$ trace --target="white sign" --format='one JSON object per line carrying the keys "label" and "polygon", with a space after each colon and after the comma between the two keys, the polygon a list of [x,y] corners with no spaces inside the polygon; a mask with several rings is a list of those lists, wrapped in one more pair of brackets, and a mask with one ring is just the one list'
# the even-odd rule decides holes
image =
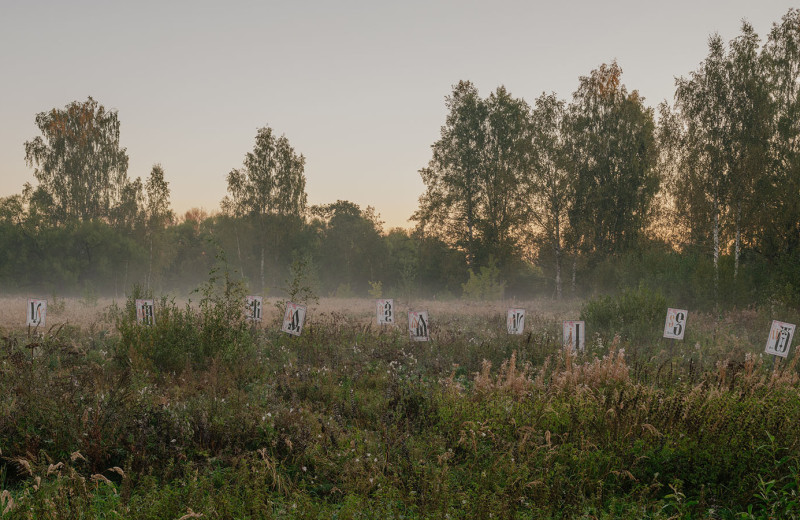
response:
{"label": "white sign", "polygon": [[150,326],[155,326],[154,303],[154,299],[136,299],[135,301],[137,322],[138,323]]}
{"label": "white sign", "polygon": [[409,311],[408,316],[409,328],[409,332],[412,340],[417,341],[429,341],[429,323],[427,311]]}
{"label": "white sign", "polygon": [[795,329],[795,325],[778,321],[773,321],[765,349],[766,353],[786,358],[790,349],[793,336]]}
{"label": "white sign", "polygon": [[519,335],[523,334],[525,317],[525,309],[509,309],[507,316],[507,330],[508,334]]}
{"label": "white sign", "polygon": [[392,299],[378,299],[376,303],[377,317],[377,322],[379,325],[390,324],[395,324],[394,315],[394,307]]}
{"label": "white sign", "polygon": [[563,342],[565,346],[570,346],[573,350],[577,349],[583,351],[585,348],[585,321],[563,321]]}
{"label": "white sign", "polygon": [[297,336],[300,336],[303,328],[306,314],[306,306],[297,304],[291,302],[287,302],[281,331]]}
{"label": "white sign", "polygon": [[688,316],[688,311],[686,310],[668,308],[663,337],[668,338],[683,340]]}
{"label": "white sign", "polygon": [[27,306],[27,325],[36,327],[45,326],[46,318],[47,300],[32,299],[28,299]]}
{"label": "white sign", "polygon": [[262,321],[263,303],[263,296],[256,296],[250,295],[246,297],[247,305],[247,320],[259,322]]}

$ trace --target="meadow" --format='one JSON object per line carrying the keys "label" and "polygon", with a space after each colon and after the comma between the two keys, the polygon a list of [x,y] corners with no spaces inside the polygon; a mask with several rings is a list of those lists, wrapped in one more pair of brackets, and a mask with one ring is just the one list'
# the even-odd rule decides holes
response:
{"label": "meadow", "polygon": [[[299,338],[280,333],[280,307],[265,301],[265,320],[256,326],[244,319],[241,291],[230,283],[201,292],[195,301],[158,299],[155,327],[137,326],[132,301],[50,300],[46,328],[32,332],[24,326],[24,298],[4,298],[0,308],[0,519],[129,518],[133,519],[378,518],[794,518],[800,516],[800,387],[795,352],[776,363],[762,353],[772,318],[797,323],[798,311],[772,306],[712,313],[691,312],[684,341],[661,339],[667,305],[662,296],[642,288],[588,301],[465,302],[397,301],[400,321],[409,308],[429,310],[431,342],[411,342],[405,327],[375,326],[374,299],[325,299],[310,306],[305,330]],[[576,353],[562,346],[561,320],[580,317],[587,321],[586,351]],[[505,331],[505,310],[511,306],[527,308],[525,334],[511,337]]]}

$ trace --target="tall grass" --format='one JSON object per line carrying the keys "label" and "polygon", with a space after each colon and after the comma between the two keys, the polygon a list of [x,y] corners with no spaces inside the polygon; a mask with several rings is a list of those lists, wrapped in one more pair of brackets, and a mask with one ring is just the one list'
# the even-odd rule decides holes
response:
{"label": "tall grass", "polygon": [[683,343],[661,340],[658,335],[615,333],[615,323],[588,333],[586,353],[562,348],[560,323],[550,315],[531,312],[528,332],[520,337],[506,336],[501,312],[465,314],[463,308],[436,312],[430,344],[410,342],[403,327],[378,329],[361,314],[318,309],[301,338],[285,336],[271,327],[252,327],[242,320],[242,296],[231,280],[221,276],[196,308],[162,300],[154,328],[137,326],[129,309],[111,310],[118,329],[109,333],[86,327],[66,326],[37,339],[20,330],[4,332],[0,360],[0,518],[322,518],[789,518],[800,515],[797,493],[800,480],[800,382],[794,361],[773,366],[759,355],[768,326],[769,310],[747,311],[691,322],[695,335]]}

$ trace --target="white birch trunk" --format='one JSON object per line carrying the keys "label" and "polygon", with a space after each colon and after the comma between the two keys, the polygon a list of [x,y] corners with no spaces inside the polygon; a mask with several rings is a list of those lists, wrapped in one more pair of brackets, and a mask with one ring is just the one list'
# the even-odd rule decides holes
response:
{"label": "white birch trunk", "polygon": [[737,211],[735,227],[736,227],[735,234],[735,254],[734,275],[734,279],[737,279],[738,275],[740,257],[741,245],[741,229],[740,225],[741,217],[741,204],[737,202]]}

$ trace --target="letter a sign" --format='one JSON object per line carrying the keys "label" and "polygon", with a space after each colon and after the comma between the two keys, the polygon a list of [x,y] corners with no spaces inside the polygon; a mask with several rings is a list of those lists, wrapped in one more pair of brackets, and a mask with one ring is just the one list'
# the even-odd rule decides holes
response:
{"label": "letter a sign", "polygon": [[282,331],[292,335],[300,336],[302,331],[306,314],[306,306],[297,304],[291,302],[287,302],[282,327]]}
{"label": "letter a sign", "polygon": [[415,341],[429,341],[429,324],[427,311],[411,311],[408,313],[409,331],[411,339]]}

